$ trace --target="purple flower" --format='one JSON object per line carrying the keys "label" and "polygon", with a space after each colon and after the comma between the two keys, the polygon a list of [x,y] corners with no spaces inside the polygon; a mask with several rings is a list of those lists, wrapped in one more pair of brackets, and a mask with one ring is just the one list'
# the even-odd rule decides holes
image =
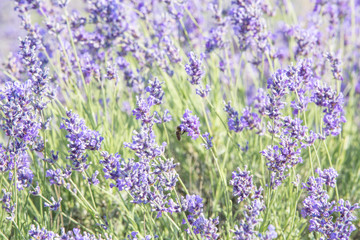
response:
{"label": "purple flower", "polygon": [[[310,102],[310,98],[306,95],[307,91],[311,91],[314,87],[314,80],[312,68],[312,61],[308,59],[298,61],[297,66],[290,66],[285,69],[280,69],[275,72],[267,82],[267,87],[270,92],[266,97],[262,90],[258,94],[257,101],[254,107],[258,109],[261,115],[267,115],[270,119],[274,119],[275,122],[279,120],[282,115],[281,111],[285,106],[284,98],[288,93],[296,93],[296,100],[292,102],[290,106],[294,109],[293,113],[297,114],[300,112],[306,111],[308,103]],[[275,130],[274,133],[278,133]],[[277,126],[272,126],[273,128]]]}
{"label": "purple flower", "polygon": [[[164,161],[159,157],[163,155],[166,145],[165,141],[160,147],[156,141],[153,128],[154,124],[169,121],[171,117],[166,109],[162,120],[158,112],[151,113],[151,107],[155,105],[154,103],[161,104],[162,102],[163,92],[161,88],[161,83],[156,80],[145,90],[149,93],[149,97],[144,101],[138,98],[138,108],[134,110],[134,115],[143,122],[140,131],[134,130],[131,143],[125,143],[124,146],[132,150],[138,158],[136,162],[134,159],[123,160],[119,154],[111,155],[106,152],[100,153],[104,159],[99,162],[104,165],[105,178],[113,180],[110,187],[117,187],[119,191],[127,190],[133,198],[132,203],[139,204],[150,204],[151,210],[157,212],[157,218],[161,217],[163,212],[173,213],[180,211],[180,207],[171,199],[171,192],[175,186],[178,180],[178,176],[175,170],[176,164],[174,164],[172,159]],[[139,102],[144,102],[143,107]]]}
{"label": "purple flower", "polygon": [[24,13],[32,9],[38,9],[40,6],[40,1],[38,0],[30,0],[24,1],[20,0],[16,0],[15,3],[15,10],[21,12],[19,13]]}
{"label": "purple flower", "polygon": [[252,112],[250,108],[245,108],[243,111],[243,116],[240,117],[240,126],[241,132],[244,128],[245,129],[251,130],[255,128],[260,130],[260,126],[261,120],[257,114]]}
{"label": "purple flower", "polygon": [[307,110],[307,107],[310,101],[310,97],[305,96],[305,91],[303,90],[299,90],[298,93],[299,97],[298,97],[297,101],[292,101],[290,105],[292,109],[293,108],[294,109],[293,114],[296,115]]}
{"label": "purple flower", "polygon": [[54,185],[61,186],[66,184],[65,178],[66,179],[67,179],[71,176],[72,172],[70,168],[68,168],[64,170],[62,169],[56,169],[54,170],[50,169],[46,171],[46,177],[49,178],[50,183],[51,185],[56,184]]}
{"label": "purple flower", "polygon": [[294,37],[296,41],[297,46],[296,47],[295,54],[296,58],[298,58],[302,56],[308,56],[312,53],[316,53],[319,49],[321,36],[321,31],[320,33],[319,29],[312,25],[308,29],[304,29],[298,26],[293,27],[287,31],[289,35]]}
{"label": "purple flower", "polygon": [[28,233],[29,236],[31,240],[55,240],[60,238],[61,237],[57,234],[51,231],[49,231],[44,228],[40,229],[40,228],[38,225],[35,229],[35,225],[31,225],[31,227]]}
{"label": "purple flower", "polygon": [[166,122],[170,122],[172,119],[172,117],[169,111],[170,110],[166,110],[165,109],[164,114],[162,119],[164,123]]}
{"label": "purple flower", "polygon": [[177,48],[176,47],[169,37],[165,36],[162,41],[165,45],[165,51],[170,60],[170,62],[175,63],[179,63],[181,61],[181,57],[179,55],[179,49]]}
{"label": "purple flower", "polygon": [[320,1],[316,1],[313,11],[313,16],[316,20],[316,18],[321,18],[322,20],[320,21],[328,20],[326,32],[330,35],[329,37],[333,38],[337,36],[338,32],[338,29],[342,27],[340,23],[344,22],[346,25],[346,19],[343,19],[350,15],[349,10],[352,7],[349,1],[344,0],[338,1],[322,1],[318,0]]}
{"label": "purple flower", "polygon": [[[196,220],[191,223],[192,227],[192,232],[193,230],[194,234],[200,234],[203,239],[216,239],[220,236],[217,233],[217,229],[216,225],[220,224],[219,223],[219,221],[218,217],[213,219],[206,219],[202,213]],[[188,233],[190,233],[190,230],[187,230]]]}
{"label": "purple flower", "polygon": [[126,85],[129,87],[134,87],[134,85],[136,81],[136,75],[130,67],[128,62],[122,57],[118,57],[116,60],[116,62],[119,68],[123,73],[125,81],[126,81]]}
{"label": "purple flower", "polygon": [[178,180],[178,175],[175,169],[179,164],[173,162],[173,159],[169,159],[166,161],[160,160],[156,163],[152,163],[153,173],[153,174],[156,178],[157,181],[161,184],[163,189],[169,191],[171,191],[175,186]]}
{"label": "purple flower", "polygon": [[202,135],[203,139],[204,137],[206,142],[202,144],[207,150],[208,150],[213,147],[213,145],[212,141],[213,137],[210,137],[210,135],[207,131],[206,133]]}
{"label": "purple flower", "polygon": [[226,44],[224,40],[223,41],[224,29],[223,25],[218,27],[210,29],[209,36],[206,41],[205,48],[206,48],[206,52],[210,53],[211,52],[214,50],[220,48],[218,49],[224,48]]}
{"label": "purple flower", "polygon": [[202,204],[203,199],[200,196],[196,195],[186,195],[186,198],[182,197],[181,201],[182,211],[187,211],[193,216],[200,216],[203,210],[203,202]]}
{"label": "purple flower", "polygon": [[98,161],[103,165],[103,170],[105,174],[105,178],[107,179],[118,180],[116,179],[120,177],[119,171],[120,169],[122,161],[124,161],[119,154],[109,154],[108,152],[104,151],[100,153],[103,159],[103,160]]}
{"label": "purple flower", "polygon": [[39,133],[41,129],[41,123],[40,116],[36,116],[36,110],[33,106],[33,101],[36,101],[34,96],[31,91],[32,85],[32,81],[28,80],[28,81],[21,83],[16,81],[14,82],[7,82],[4,87],[0,92],[1,99],[5,100],[0,105],[0,109],[3,115],[0,121],[0,126],[7,136],[23,140],[27,144],[31,146],[37,145],[40,140]]}
{"label": "purple flower", "polygon": [[262,116],[264,116],[266,111],[266,103],[267,95],[264,89],[260,88],[259,88],[255,97],[254,98],[254,109],[257,109],[258,113]]}
{"label": "purple flower", "polygon": [[18,170],[17,173],[17,189],[19,190],[23,190],[25,186],[25,188],[29,187],[32,182],[34,176],[33,172],[29,169],[29,165],[23,166],[20,165]]}
{"label": "purple flower", "polygon": [[319,179],[320,177],[324,182],[327,185],[333,188],[336,186],[336,179],[338,176],[338,174],[334,168],[325,169],[322,171],[318,167],[315,172],[319,175]]}
{"label": "purple flower", "polygon": [[270,224],[268,227],[268,231],[264,234],[259,234],[259,236],[260,240],[265,240],[276,239],[278,235],[276,231],[275,232],[275,228],[274,226]]}
{"label": "purple flower", "polygon": [[326,56],[327,60],[330,62],[332,74],[333,74],[334,79],[341,81],[343,81],[344,80],[342,74],[340,66],[341,65],[341,61],[337,58],[332,55],[333,54],[327,53]]}
{"label": "purple flower", "polygon": [[156,78],[152,81],[150,81],[149,86],[145,88],[146,92],[148,92],[152,99],[151,103],[155,105],[163,104],[161,103],[163,102],[162,100],[164,96],[164,90],[163,92],[161,85],[164,83],[158,82],[160,81]]}
{"label": "purple flower", "polygon": [[88,179],[88,183],[91,184],[96,185],[100,183],[100,182],[97,178],[97,177],[99,173],[97,170],[96,170],[93,175],[89,178]]}
{"label": "purple flower", "polygon": [[138,121],[139,119],[144,123],[150,123],[152,120],[152,116],[150,112],[150,108],[154,105],[154,99],[150,97],[146,99],[140,98],[142,97],[137,97],[137,108],[133,110],[133,115],[137,117],[136,118]]}
{"label": "purple flower", "polygon": [[36,196],[38,196],[40,194],[41,190],[39,185],[37,181],[37,184],[35,188],[31,191],[29,191],[30,194]]}
{"label": "purple flower", "polygon": [[262,197],[262,187],[256,188],[256,187],[253,183],[252,175],[250,175],[250,171],[246,171],[247,167],[248,166],[245,166],[245,170],[243,171],[242,172],[240,168],[237,168],[238,172],[234,171],[232,174],[232,180],[230,180],[230,185],[234,186],[233,187],[233,195],[234,197],[238,197],[237,202],[239,203],[249,198],[252,199],[261,199]]}
{"label": "purple flower", "polygon": [[255,227],[260,221],[259,216],[260,214],[265,208],[264,202],[258,199],[253,200],[250,205],[246,205],[245,208],[244,215],[245,219],[242,219],[239,224],[240,225],[235,225],[235,229],[231,231],[235,234],[234,239],[238,240],[242,240],[253,239],[254,235],[256,235],[258,231],[255,231]]}
{"label": "purple flower", "polygon": [[311,101],[315,103],[318,106],[323,108],[324,115],[323,119],[324,125],[323,131],[324,130],[325,137],[330,135],[336,136],[340,134],[341,130],[342,123],[346,123],[346,120],[343,107],[344,103],[343,94],[337,94],[337,92],[333,90],[329,87],[321,87],[319,83],[316,83],[314,91],[311,97]]}
{"label": "purple flower", "polygon": [[0,172],[5,172],[13,168],[14,164],[13,159],[9,156],[7,154],[7,148],[3,147],[2,143],[1,145],[0,143]]}
{"label": "purple flower", "polygon": [[355,92],[356,94],[360,94],[360,77],[359,80],[358,80],[356,85],[355,88]]}
{"label": "purple flower", "polygon": [[49,158],[43,159],[44,161],[49,163],[51,164],[55,164],[53,163],[57,162],[58,158],[58,154],[60,153],[56,152],[55,154],[54,150],[51,150],[51,156]]}
{"label": "purple flower", "polygon": [[140,159],[144,161],[136,162],[130,158],[127,162],[118,155],[111,155],[106,152],[102,152],[103,159],[99,162],[104,165],[105,179],[111,179],[115,182],[110,184],[111,187],[117,187],[119,191],[128,190],[133,198],[132,202],[138,204],[145,204],[149,203],[152,207],[152,211],[156,211],[158,213],[158,217],[161,217],[163,212],[167,212],[171,213],[180,211],[180,209],[169,197],[166,193],[174,188],[176,184],[178,176],[175,170],[176,164],[175,165],[171,159],[165,162],[161,160],[158,163],[154,162],[150,165],[145,159]]}
{"label": "purple flower", "polygon": [[239,115],[237,111],[233,108],[231,106],[231,102],[228,102],[225,106],[224,110],[228,113],[228,126],[230,131],[231,131],[239,132],[240,130],[240,126],[239,128],[240,122],[238,115]]}
{"label": "purple flower", "polygon": [[226,64],[227,63],[223,60],[220,60],[219,65],[219,67],[220,71],[225,72]]}
{"label": "purple flower", "polygon": [[71,160],[75,171],[83,171],[88,168],[87,159],[86,150],[96,151],[100,149],[103,139],[97,131],[92,130],[88,129],[86,125],[84,120],[80,118],[77,114],[72,113],[71,111],[66,111],[67,119],[63,117],[63,122],[60,126],[60,129],[64,129],[68,132],[67,138],[69,143],[68,146],[70,155],[66,158]]}
{"label": "purple flower", "polygon": [[80,229],[75,228],[70,231],[66,232],[65,233],[65,229],[61,229],[61,235],[58,234],[51,231],[49,231],[44,228],[40,229],[39,225],[35,228],[34,224],[33,226],[32,224],[28,234],[31,240],[60,240],[58,239],[67,240],[102,240],[106,239],[107,240],[112,240],[111,236],[108,236],[106,233],[104,237],[100,235],[96,236],[86,232],[81,233]]}
{"label": "purple flower", "polygon": [[268,148],[260,153],[266,158],[268,162],[266,164],[269,170],[275,173],[272,175],[271,184],[272,187],[275,188],[286,178],[285,173],[292,167],[298,164],[303,162],[303,161],[300,155],[301,151],[301,147],[297,141],[292,139],[288,135],[281,138],[280,146],[268,146]]}
{"label": "purple flower", "polygon": [[149,160],[159,156],[164,152],[166,144],[165,142],[160,146],[156,143],[155,135],[152,129],[144,125],[144,126],[141,127],[140,132],[138,132],[134,130],[132,138],[132,143],[124,143],[124,147],[129,148],[133,151],[135,152],[136,156],[144,160]]}
{"label": "purple flower", "polygon": [[282,126],[284,130],[283,133],[284,135],[288,135],[289,137],[298,139],[299,140],[303,140],[307,131],[307,127],[303,125],[302,124],[302,120],[298,119],[299,118],[293,119],[288,116],[283,118],[283,126]]}
{"label": "purple flower", "polygon": [[[10,148],[15,150],[16,151],[12,153],[10,149],[10,159],[9,158],[7,164],[9,168],[9,170],[14,170],[16,165],[17,170],[16,175],[17,173],[16,184],[17,188],[19,191],[30,186],[33,180],[34,175],[32,171],[30,169],[30,158],[26,152],[24,152],[24,148],[21,147],[21,145],[13,144],[11,144]],[[14,176],[15,172],[16,171],[9,171],[9,180],[12,180]],[[6,156],[5,160],[8,157]]]}
{"label": "purple flower", "polygon": [[245,50],[252,44],[256,44],[260,51],[268,48],[269,43],[267,41],[267,34],[265,30],[266,26],[264,20],[262,17],[262,13],[261,4],[257,1],[245,0],[247,1],[232,1],[231,11],[229,11],[232,27],[235,35],[238,39],[240,46],[241,50]]}
{"label": "purple flower", "polygon": [[84,232],[81,233],[80,229],[76,228],[75,228],[66,233],[64,229],[62,229],[61,238],[61,239],[72,240],[104,240],[102,239],[110,240],[112,239],[110,235],[109,237],[106,233],[104,237],[103,237],[100,235],[96,236],[84,231]]}
{"label": "purple flower", "polygon": [[200,125],[199,118],[195,115],[191,116],[192,111],[186,109],[184,114],[180,125],[179,126],[183,132],[187,132],[190,137],[194,140],[198,138],[200,134]]}
{"label": "purple flower", "polygon": [[67,3],[71,0],[57,0],[57,3],[59,7],[64,8],[69,4]]}
{"label": "purple flower", "polygon": [[[187,220],[183,219],[182,223],[187,225],[187,221],[191,224],[192,230],[195,234],[200,234],[202,238],[211,239],[217,239],[218,237],[216,225],[218,225],[219,221],[218,218],[212,219],[206,219],[203,214],[203,205],[202,201],[203,201],[201,197],[197,195],[186,195],[186,198],[182,197],[181,200],[182,211],[187,212]],[[187,233],[191,233],[190,229],[186,229]]]}
{"label": "purple flower", "polygon": [[[127,240],[140,240],[138,237],[136,237],[138,234],[138,232],[133,231],[132,233],[127,236]],[[153,238],[149,235],[148,235],[146,236],[144,237],[146,238],[141,238],[141,240],[148,240],[152,239]]]}
{"label": "purple flower", "polygon": [[243,109],[243,114],[239,119],[239,115],[238,112],[233,109],[230,102],[228,102],[224,109],[228,114],[228,124],[229,130],[235,131],[236,132],[240,132],[244,130],[245,129],[247,130],[258,129],[258,134],[261,133],[261,120],[257,114],[253,112],[251,112],[251,108],[247,107]]}
{"label": "purple flower", "polygon": [[2,207],[9,215],[6,219],[10,221],[10,220],[14,219],[15,215],[15,203],[13,204],[11,204],[11,199],[12,193],[10,192],[6,192],[6,190],[4,189],[2,189],[3,196],[0,200],[1,203],[2,201]]}
{"label": "purple flower", "polygon": [[351,205],[349,201],[345,202],[342,198],[336,203],[335,201],[329,202],[329,196],[324,188],[324,184],[334,188],[337,174],[333,168],[323,170],[322,172],[319,168],[316,172],[318,173],[319,177],[310,177],[307,183],[303,183],[303,189],[306,189],[308,195],[303,202],[304,207],[302,208],[301,213],[304,218],[311,217],[309,224],[309,232],[315,231],[318,232],[328,239],[349,239],[351,233],[357,228],[351,223],[356,219],[353,213],[355,210],[360,208],[358,204]]}
{"label": "purple flower", "polygon": [[159,113],[156,111],[155,110],[153,116],[154,118],[154,122],[158,124],[160,124],[168,122],[172,120],[172,116],[170,114],[168,110],[165,110],[162,118]]}
{"label": "purple flower", "polygon": [[203,58],[202,54],[199,59],[193,52],[188,53],[189,62],[190,63],[185,65],[185,70],[187,74],[191,77],[189,80],[192,85],[199,85],[205,73],[203,70],[202,62]]}
{"label": "purple flower", "polygon": [[204,89],[204,88],[200,86],[200,87],[196,89],[196,94],[202,97],[203,98],[207,97],[209,94],[211,90],[210,86],[208,85],[206,85],[206,89]]}
{"label": "purple flower", "polygon": [[56,200],[52,197],[49,199],[53,202],[51,203],[46,203],[45,201],[44,205],[45,207],[49,207],[51,211],[57,211],[60,206],[60,204],[62,200],[61,196],[58,200],[59,201],[54,201]]}

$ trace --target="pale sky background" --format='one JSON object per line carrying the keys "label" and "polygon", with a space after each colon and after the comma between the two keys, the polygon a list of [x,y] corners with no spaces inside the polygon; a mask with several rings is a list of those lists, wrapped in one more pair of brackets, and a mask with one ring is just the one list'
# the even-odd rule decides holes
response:
{"label": "pale sky background", "polygon": [[15,49],[19,42],[18,37],[23,35],[21,30],[20,23],[19,19],[18,19],[17,14],[13,9],[14,5],[12,0],[0,0],[0,58],[0,62],[2,62],[1,60],[8,55],[9,51]]}

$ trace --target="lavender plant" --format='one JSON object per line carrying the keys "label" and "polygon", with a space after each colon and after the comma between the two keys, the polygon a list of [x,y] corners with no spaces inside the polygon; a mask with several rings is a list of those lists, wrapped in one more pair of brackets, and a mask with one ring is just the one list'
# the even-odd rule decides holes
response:
{"label": "lavender plant", "polygon": [[5,0],[0,3],[0,22],[10,14],[18,17],[14,31],[0,23],[0,38],[9,47],[6,53],[1,47],[0,88],[0,239],[263,239],[356,239],[360,238],[358,213],[360,193],[358,185],[360,132],[359,109],[360,78],[359,1],[296,1],[230,0],[226,1],[114,0]]}

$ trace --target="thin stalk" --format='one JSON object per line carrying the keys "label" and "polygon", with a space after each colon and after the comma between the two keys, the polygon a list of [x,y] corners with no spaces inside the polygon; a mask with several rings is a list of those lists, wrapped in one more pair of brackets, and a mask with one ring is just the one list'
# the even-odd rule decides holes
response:
{"label": "thin stalk", "polygon": [[[331,168],[333,168],[331,157],[331,156],[328,149],[327,145],[325,141],[323,141],[325,147],[329,162]],[[337,184],[335,181],[335,187],[336,197],[339,202],[339,195],[338,191]]]}

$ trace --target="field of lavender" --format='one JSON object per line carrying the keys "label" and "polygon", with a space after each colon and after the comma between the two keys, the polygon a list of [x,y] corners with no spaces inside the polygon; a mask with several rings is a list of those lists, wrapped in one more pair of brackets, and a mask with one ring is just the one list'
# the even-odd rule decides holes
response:
{"label": "field of lavender", "polygon": [[360,194],[360,0],[352,0],[111,0],[0,0],[0,62],[0,205],[0,239],[92,240],[99,239],[259,239],[360,239],[359,202]]}

